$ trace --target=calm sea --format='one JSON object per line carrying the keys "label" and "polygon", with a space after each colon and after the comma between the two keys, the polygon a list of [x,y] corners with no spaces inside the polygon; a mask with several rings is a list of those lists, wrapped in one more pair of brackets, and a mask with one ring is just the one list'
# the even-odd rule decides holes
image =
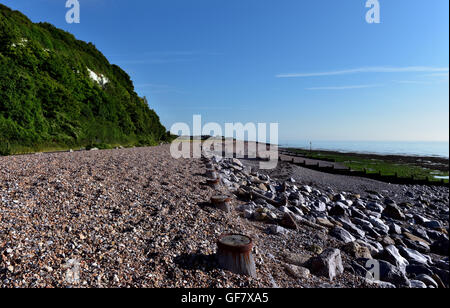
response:
{"label": "calm sea", "polygon": [[[328,150],[344,152],[369,153],[374,154],[389,154],[400,155],[423,156],[432,156],[449,158],[449,142],[378,142],[371,141],[369,142],[365,141],[361,142],[351,141],[312,141],[312,146],[313,150]],[[310,141],[296,141],[288,142],[286,141],[278,143],[283,147],[296,147],[308,149],[310,148]]]}

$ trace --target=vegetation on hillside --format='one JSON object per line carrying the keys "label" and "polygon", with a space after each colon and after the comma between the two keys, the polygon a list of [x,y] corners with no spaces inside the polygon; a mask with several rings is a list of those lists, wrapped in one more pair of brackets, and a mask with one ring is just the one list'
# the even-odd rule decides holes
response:
{"label": "vegetation on hillside", "polygon": [[[129,76],[119,67],[111,64],[93,44],[78,40],[71,34],[61,30],[48,23],[32,23],[27,17],[0,4],[0,155],[44,149],[54,149],[101,144],[120,145],[151,145],[170,137],[154,111],[150,109],[145,98],[138,97]],[[99,76],[103,76],[109,81],[105,84],[97,82],[90,77],[89,69]]]}

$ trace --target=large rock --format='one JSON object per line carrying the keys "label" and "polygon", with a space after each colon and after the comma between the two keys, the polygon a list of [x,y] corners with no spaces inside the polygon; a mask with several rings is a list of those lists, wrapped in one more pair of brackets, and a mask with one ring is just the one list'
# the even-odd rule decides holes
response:
{"label": "large rock", "polygon": [[284,266],[286,270],[289,274],[295,278],[306,279],[308,279],[310,276],[310,270],[306,268],[303,267],[290,264],[284,264]]}
{"label": "large rock", "polygon": [[340,275],[344,272],[344,268],[342,262],[341,254],[339,249],[327,249],[319,256],[312,259],[311,262],[311,268],[313,272],[317,274],[328,278],[331,280]]}
{"label": "large rock", "polygon": [[429,229],[435,230],[439,230],[442,229],[442,223],[438,221],[434,220],[432,221],[428,221],[423,223],[423,226]]}
{"label": "large rock", "polygon": [[411,283],[411,288],[414,289],[426,289],[427,287],[427,286],[424,282],[417,280],[412,280],[410,281]]}
{"label": "large rock", "polygon": [[280,223],[283,227],[290,229],[296,230],[299,229],[299,226],[297,222],[296,221],[294,214],[290,213],[285,213]]}
{"label": "large rock", "polygon": [[344,251],[353,257],[357,258],[361,258],[372,259],[372,256],[368,247],[362,246],[356,242],[351,242],[346,244],[343,248]]}
{"label": "large rock", "polygon": [[410,281],[402,271],[393,265],[388,262],[381,260],[376,260],[360,259],[358,260],[373,276],[373,280],[379,280],[389,282],[399,287],[410,287]]}
{"label": "large rock", "polygon": [[387,203],[385,210],[384,208],[383,214],[391,218],[398,220],[404,220],[405,218],[405,216],[402,210],[394,203],[389,203],[388,205]]}
{"label": "large rock", "polygon": [[415,279],[424,283],[427,287],[432,286],[433,288],[437,288],[439,287],[437,282],[431,277],[425,274],[421,274],[417,276],[416,277]]}
{"label": "large rock", "polygon": [[371,222],[372,224],[372,225],[384,235],[390,234],[389,233],[389,227],[380,219],[373,216],[369,217],[370,224]]}
{"label": "large rock", "polygon": [[306,253],[285,253],[284,252],[283,257],[286,263],[298,266],[303,266],[301,267],[307,266],[312,257],[310,254]]}
{"label": "large rock", "polygon": [[381,205],[375,202],[368,202],[366,206],[366,208],[370,210],[371,211],[378,213],[382,213],[384,211],[384,207]]}
{"label": "large rock", "polygon": [[438,254],[444,256],[449,256],[449,240],[444,238],[433,242],[433,243],[431,247],[431,251],[436,254]]}
{"label": "large rock", "polygon": [[353,224],[347,217],[340,217],[338,220],[342,225],[344,229],[345,229],[360,239],[363,239],[365,236],[365,232],[360,229]]}
{"label": "large rock", "polygon": [[429,261],[431,261],[429,257],[425,256],[419,252],[413,249],[407,248],[400,246],[399,249],[400,254],[409,261],[414,262],[420,264],[424,264],[424,265],[428,264]]}
{"label": "large rock", "polygon": [[325,212],[327,209],[327,207],[325,203],[320,201],[315,201],[312,205],[311,203],[311,208],[313,211],[320,212]]}
{"label": "large rock", "polygon": [[337,202],[329,211],[329,215],[336,216],[342,216],[347,215],[348,207],[341,202]]}
{"label": "large rock", "polygon": [[405,258],[400,255],[399,250],[393,245],[392,245],[385,247],[385,248],[382,253],[381,252],[380,258],[394,265],[398,268],[404,273],[406,272],[406,268],[409,263]]}
{"label": "large rock", "polygon": [[331,230],[330,235],[347,244],[347,243],[352,242],[356,240],[356,238],[347,231],[344,229],[339,227],[335,227],[335,228]]}

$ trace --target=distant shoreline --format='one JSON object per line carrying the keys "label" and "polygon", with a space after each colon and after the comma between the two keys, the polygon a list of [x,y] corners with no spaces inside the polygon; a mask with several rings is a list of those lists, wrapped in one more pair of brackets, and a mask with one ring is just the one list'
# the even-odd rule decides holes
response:
{"label": "distant shoreline", "polygon": [[401,176],[406,177],[413,175],[417,177],[428,177],[437,179],[449,176],[449,158],[406,155],[389,155],[362,153],[319,150],[312,150],[294,147],[280,147],[280,150],[285,150],[297,153],[306,158],[328,161],[339,163],[353,170],[362,171],[366,170],[372,173],[382,172],[384,174],[393,174],[397,173]]}
{"label": "distant shoreline", "polygon": [[[356,151],[336,150],[332,150],[317,148],[313,148],[311,152],[320,152],[334,154],[352,155],[363,156],[367,156],[383,158],[410,158],[428,160],[440,160],[445,161],[443,160],[449,161],[450,157],[436,154],[437,155],[431,155],[409,154],[408,153],[400,154],[380,153],[368,151]],[[293,146],[287,146],[283,145],[278,147],[281,149],[296,149],[306,151],[310,151],[310,149],[305,147]]]}
{"label": "distant shoreline", "polygon": [[[312,143],[312,149],[315,151],[321,151],[348,154],[369,155],[410,157],[429,158],[440,158],[449,159],[449,142],[445,141],[434,142],[397,142],[367,141],[317,141]],[[279,142],[279,148],[295,148],[305,150],[310,150],[310,143],[302,140],[297,142]]]}

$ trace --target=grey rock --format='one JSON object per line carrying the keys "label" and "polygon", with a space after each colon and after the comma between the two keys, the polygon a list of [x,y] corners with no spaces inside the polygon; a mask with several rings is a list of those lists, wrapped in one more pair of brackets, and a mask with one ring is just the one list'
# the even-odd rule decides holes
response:
{"label": "grey rock", "polygon": [[335,227],[335,228],[331,230],[330,235],[347,244],[347,243],[352,242],[356,240],[356,238],[347,231],[344,229],[340,227]]}
{"label": "grey rock", "polygon": [[344,229],[345,229],[357,237],[361,239],[363,239],[365,236],[365,232],[358,228],[347,218],[339,217],[338,221],[343,225]]}
{"label": "grey rock", "polygon": [[392,234],[396,234],[400,235],[402,232],[402,230],[400,226],[394,223],[390,223],[389,226],[389,233]]}
{"label": "grey rock", "polygon": [[308,279],[310,276],[310,270],[306,268],[303,267],[290,264],[284,264],[284,266],[287,272],[292,276],[296,278],[304,279]]}
{"label": "grey rock", "polygon": [[413,249],[403,247],[399,247],[399,251],[401,255],[409,261],[413,261],[413,262],[426,265],[427,264],[431,261],[430,258],[425,256],[417,251]]}
{"label": "grey rock", "polygon": [[378,213],[382,213],[384,211],[384,207],[381,205],[375,202],[368,202],[366,206],[366,208],[374,212]]}
{"label": "grey rock", "polygon": [[325,212],[327,209],[327,207],[325,203],[324,202],[316,201],[311,205],[312,210],[319,212]]}
{"label": "grey rock", "polygon": [[285,235],[289,233],[289,230],[286,229],[280,226],[276,225],[270,225],[267,229],[267,233],[274,235]]}
{"label": "grey rock", "polygon": [[391,203],[385,206],[387,207],[384,209],[383,214],[387,216],[388,217],[398,220],[403,220],[406,218],[402,210],[394,203]]}
{"label": "grey rock", "polygon": [[430,221],[423,223],[423,226],[429,229],[435,230],[443,228],[442,227],[442,226],[441,222],[436,220],[431,220],[433,221]]}
{"label": "grey rock", "polygon": [[370,272],[374,275],[375,280],[379,280],[392,283],[393,284],[400,287],[410,287],[410,281],[402,271],[393,265],[383,260],[377,260],[359,259],[360,262],[362,262],[364,267]]}
{"label": "grey rock", "polygon": [[348,208],[348,207],[341,202],[337,202],[337,203],[333,205],[329,211],[329,215],[336,216],[342,216],[347,214]]}
{"label": "grey rock", "polygon": [[437,288],[439,287],[437,283],[434,279],[429,276],[425,274],[421,274],[417,276],[416,275],[415,279],[422,282],[427,286],[434,286],[432,287]]}
{"label": "grey rock", "polygon": [[389,232],[389,228],[381,219],[371,216],[373,217],[369,217],[369,220],[375,228],[376,228],[380,231],[381,231],[383,235],[387,235]]}
{"label": "grey rock", "polygon": [[318,256],[318,257],[311,259],[311,268],[313,272],[317,274],[328,278],[331,280],[340,275],[344,272],[344,268],[342,262],[341,254],[339,249],[327,249]]}
{"label": "grey rock", "polygon": [[427,286],[424,282],[417,280],[412,280],[410,281],[411,283],[411,288],[416,289],[426,289],[427,287]]}
{"label": "grey rock", "polygon": [[406,272],[406,268],[409,263],[405,258],[401,256],[399,251],[394,245],[390,245],[390,246],[385,247],[380,256],[382,259],[394,265],[398,268],[403,272],[405,273]]}

